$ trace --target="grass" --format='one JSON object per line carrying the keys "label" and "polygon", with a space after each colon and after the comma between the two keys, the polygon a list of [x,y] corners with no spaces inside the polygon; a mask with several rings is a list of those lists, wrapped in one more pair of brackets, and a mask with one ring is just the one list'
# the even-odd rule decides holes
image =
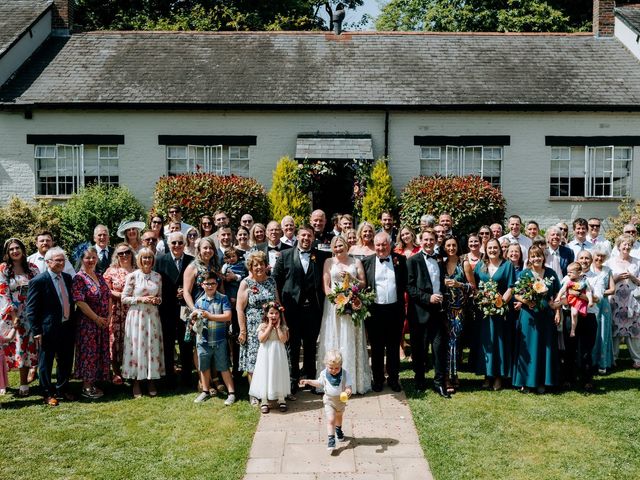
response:
{"label": "grass", "polygon": [[[596,479],[637,480],[640,475],[640,372],[625,368],[608,376],[596,378],[596,393],[590,394],[574,391],[546,395],[522,394],[509,388],[498,392],[481,390],[482,379],[474,375],[461,374],[462,387],[452,400],[442,399],[433,393],[421,394],[414,391],[412,380],[403,382],[423,449],[436,480],[491,479]],[[405,369],[402,375],[404,379],[413,378],[409,363],[404,363]]]}
{"label": "grass", "polygon": [[[10,394],[0,398],[0,420],[3,432],[0,436],[0,462],[3,478],[22,479],[56,478],[75,479],[136,479],[141,478],[240,479],[244,474],[250,447],[260,414],[245,401],[241,401],[230,407],[225,407],[222,399],[213,399],[198,405],[192,403],[197,392],[161,395],[154,399],[147,397],[133,401],[128,387],[110,387],[104,399],[97,401],[62,402],[54,408],[44,406],[40,398],[33,395],[25,399],[19,399]],[[19,379],[12,373],[9,384],[16,385]]]}

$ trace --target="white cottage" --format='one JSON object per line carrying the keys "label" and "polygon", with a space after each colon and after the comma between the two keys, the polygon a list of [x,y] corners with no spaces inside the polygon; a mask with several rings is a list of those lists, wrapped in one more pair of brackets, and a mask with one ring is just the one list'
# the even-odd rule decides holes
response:
{"label": "white cottage", "polygon": [[0,203],[12,196],[62,199],[91,182],[126,185],[148,206],[158,177],[200,169],[255,177],[269,189],[274,167],[281,156],[320,158],[338,162],[387,156],[397,191],[412,178],[421,174],[479,174],[504,191],[510,213],[538,219],[544,227],[560,218],[613,215],[622,196],[640,197],[640,11],[630,2],[594,1],[594,34],[505,34],[345,32],[339,35],[323,32],[110,32],[68,33],[73,1],[0,0],[0,161]]}

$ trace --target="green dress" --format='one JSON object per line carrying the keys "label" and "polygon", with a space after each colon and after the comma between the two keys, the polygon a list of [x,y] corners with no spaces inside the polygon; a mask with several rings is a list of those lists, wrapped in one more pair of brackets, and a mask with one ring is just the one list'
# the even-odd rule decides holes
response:
{"label": "green dress", "polygon": [[[533,388],[558,385],[559,376],[559,356],[557,336],[557,330],[554,320],[555,311],[548,306],[548,301],[556,296],[560,288],[560,283],[554,271],[548,268],[544,268],[544,278],[552,278],[552,283],[549,287],[542,308],[533,310],[526,306],[522,306],[516,330],[516,339],[512,380],[513,386]],[[533,272],[526,268],[521,276],[533,276]]]}
{"label": "green dress", "polygon": [[[479,338],[479,350],[477,354],[476,371],[477,375],[485,375],[491,377],[509,377],[511,373],[512,345],[513,326],[509,320],[510,316],[485,316],[480,313],[478,334]],[[516,277],[514,268],[510,261],[504,260],[493,275],[489,275],[488,271],[484,271],[484,263],[480,260],[474,270],[474,276],[477,284],[491,280],[497,283],[499,293],[504,294],[515,282]]]}

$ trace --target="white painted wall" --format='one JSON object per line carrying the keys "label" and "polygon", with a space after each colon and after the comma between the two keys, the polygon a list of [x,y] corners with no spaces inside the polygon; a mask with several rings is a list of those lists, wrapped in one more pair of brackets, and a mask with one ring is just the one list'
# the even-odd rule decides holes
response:
{"label": "white painted wall", "polygon": [[615,35],[620,41],[628,49],[640,60],[640,42],[636,39],[638,38],[638,34],[628,27],[620,18],[616,17],[615,20],[614,29]]}
{"label": "white painted wall", "polygon": [[[145,205],[151,205],[155,181],[166,172],[165,147],[158,144],[158,135],[257,135],[257,145],[250,148],[251,175],[269,188],[277,160],[284,155],[294,156],[297,134],[302,133],[327,132],[367,133],[372,135],[374,154],[377,158],[384,154],[384,112],[327,112],[321,111],[287,112],[107,111],[36,111],[31,120],[24,119],[21,113],[0,112],[0,203],[5,203],[12,194],[31,199],[35,193],[33,146],[26,144],[26,134],[125,134],[125,144],[120,146],[120,183],[128,186]],[[568,200],[549,201],[550,148],[544,145],[544,135],[587,136],[640,135],[640,113],[631,113],[443,112],[391,112],[389,126],[390,167],[395,187],[398,191],[412,178],[420,173],[420,147],[414,145],[414,135],[510,135],[512,145],[505,147],[502,177],[502,188],[508,202],[508,213],[517,213],[526,219],[538,219],[544,228],[560,219],[569,220],[578,216],[608,216],[616,214],[618,202],[605,200],[573,202]],[[634,149],[633,187],[632,196],[640,199],[640,147]]]}
{"label": "white painted wall", "polygon": [[52,14],[50,9],[30,30],[31,34],[27,32],[4,56],[0,58],[0,86],[6,82],[9,78],[33,53],[51,33]]}

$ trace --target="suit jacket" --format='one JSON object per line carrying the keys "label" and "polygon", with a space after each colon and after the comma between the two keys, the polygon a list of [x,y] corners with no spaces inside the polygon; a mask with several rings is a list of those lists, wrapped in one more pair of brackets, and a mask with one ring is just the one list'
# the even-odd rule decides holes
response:
{"label": "suit jacket", "polygon": [[[391,260],[393,263],[395,275],[397,295],[397,299],[398,303],[404,304],[404,294],[406,290],[407,282],[407,265],[405,256],[391,251]],[[365,272],[366,281],[368,287],[371,287],[374,292],[376,291],[375,274],[376,265],[379,265],[378,258],[376,255],[371,255],[364,258],[362,261]]]}
{"label": "suit jacket", "polygon": [[177,268],[170,252],[163,255],[157,259],[154,268],[155,271],[161,274],[162,280],[162,302],[159,308],[160,315],[167,318],[173,318],[177,319],[181,305],[184,305],[183,301],[178,300],[177,295],[177,289],[183,286],[183,282],[184,272],[189,264],[195,259],[191,256],[183,253],[183,259],[180,271]]}
{"label": "suit jacket", "polygon": [[[423,254],[419,252],[408,259],[407,264],[408,277],[407,284],[407,291],[409,299],[408,311],[407,315],[409,321],[416,321],[417,323],[424,324],[433,316],[438,314],[440,309],[440,305],[431,303],[430,298],[434,291],[433,286],[424,258]],[[444,294],[444,272],[442,263],[438,261],[439,271],[440,292]]]}
{"label": "suit jacket", "polygon": [[305,279],[306,275],[302,266],[300,258],[300,250],[297,248],[289,248],[283,250],[281,254],[278,258],[272,272],[272,276],[276,281],[281,300],[285,306],[293,303],[299,305],[304,286],[311,287],[313,294],[313,300],[317,303],[317,307],[322,308],[325,296],[323,285],[323,268],[325,260],[331,255],[315,248],[311,248],[309,268],[313,268],[312,275],[312,285],[308,285]]}
{"label": "suit jacket", "polygon": [[100,257],[100,253],[98,256],[98,262],[96,266],[96,271],[103,274],[106,270],[110,266],[112,257],[114,252],[114,248],[110,246],[108,246],[106,250],[107,250],[107,257],[105,261],[103,262]]}
{"label": "suit jacket", "polygon": [[[63,307],[51,277],[48,270],[33,278],[29,284],[25,312],[27,320],[31,323],[32,327],[33,335],[43,335],[43,346],[50,340],[54,340],[62,325],[63,315]],[[66,287],[70,305],[71,318],[67,321],[72,321],[74,316],[74,304],[72,296],[72,278],[69,274],[62,272],[62,276]]]}
{"label": "suit jacket", "polygon": [[[269,260],[269,247],[268,242],[264,242],[256,245],[253,249],[255,251],[262,251],[267,257],[267,263]],[[279,241],[275,248],[276,252],[281,252],[288,249],[291,249],[292,247]],[[277,263],[277,258],[276,261]]]}
{"label": "suit jacket", "polygon": [[[575,256],[573,251],[568,247],[562,245],[558,247],[558,251],[560,263],[560,266],[563,276],[566,276],[567,272],[567,268],[570,263],[574,262]],[[548,255],[547,252],[549,250],[545,250],[545,255]],[[560,281],[563,279],[559,279]]]}

